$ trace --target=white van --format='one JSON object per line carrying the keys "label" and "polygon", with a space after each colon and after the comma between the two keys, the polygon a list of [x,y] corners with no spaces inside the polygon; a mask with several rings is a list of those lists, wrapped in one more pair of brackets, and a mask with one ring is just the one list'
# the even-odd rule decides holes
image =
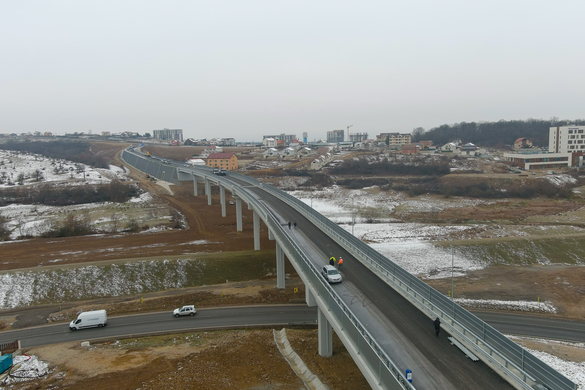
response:
{"label": "white van", "polygon": [[95,327],[103,327],[107,325],[107,315],[106,310],[98,310],[85,312],[80,313],[76,320],[71,321],[69,326],[70,330],[76,330],[84,328]]}

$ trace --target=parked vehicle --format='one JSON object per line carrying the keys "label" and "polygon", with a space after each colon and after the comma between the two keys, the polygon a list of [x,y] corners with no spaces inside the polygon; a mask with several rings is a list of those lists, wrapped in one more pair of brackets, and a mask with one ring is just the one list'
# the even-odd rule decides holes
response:
{"label": "parked vehicle", "polygon": [[214,168],[213,170],[213,174],[218,175],[220,171],[219,168]]}
{"label": "parked vehicle", "polygon": [[220,169],[219,173],[218,174],[222,176],[225,176],[227,173],[228,172],[224,169]]}
{"label": "parked vehicle", "polygon": [[85,328],[96,327],[103,327],[107,325],[107,315],[106,310],[97,310],[95,311],[91,311],[83,312],[79,314],[76,320],[71,321],[69,326],[70,330],[76,330]]}
{"label": "parked vehicle", "polygon": [[322,269],[321,273],[324,278],[330,283],[338,283],[342,281],[342,277],[341,275],[335,267],[331,265],[324,265]]}
{"label": "parked vehicle", "polygon": [[191,316],[195,315],[197,311],[194,305],[187,305],[180,308],[178,308],[173,311],[173,315],[176,317],[189,315]]}

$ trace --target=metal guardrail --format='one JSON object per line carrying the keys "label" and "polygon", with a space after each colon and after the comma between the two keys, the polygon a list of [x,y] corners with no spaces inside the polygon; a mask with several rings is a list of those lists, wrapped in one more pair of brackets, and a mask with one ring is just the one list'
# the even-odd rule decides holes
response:
{"label": "metal guardrail", "polygon": [[[485,359],[498,367],[520,386],[526,389],[533,388],[527,383],[527,379],[543,384],[553,390],[577,390],[576,384],[477,317],[390,260],[319,213],[303,202],[276,188],[248,176],[230,172],[231,175],[254,186],[260,187],[298,211],[390,284],[409,299],[415,302],[417,307],[428,315],[437,315],[450,321],[442,323],[449,327],[450,332],[460,340],[473,347],[475,351]],[[358,321],[356,328],[364,332],[363,338],[373,349],[385,367],[393,366],[392,361],[388,358],[375,341]],[[265,207],[252,196],[242,196],[249,193],[238,187],[238,193],[258,211],[264,210],[263,221],[268,221]],[[151,173],[145,171],[124,157],[127,151],[123,151],[123,159],[139,169],[156,177],[155,169],[151,167]],[[135,157],[135,163],[143,159],[132,153],[127,153]],[[317,272],[312,265],[310,269],[312,274]],[[204,176],[212,176],[203,170]],[[331,296],[336,297],[336,293],[332,290]],[[353,324],[353,319],[346,315]],[[398,372],[399,377],[403,378],[402,374]],[[340,301],[338,296],[334,301]]]}
{"label": "metal guardrail", "polygon": [[460,340],[472,345],[477,352],[512,378],[522,387],[529,389],[533,388],[526,381],[528,379],[554,390],[577,390],[577,385],[569,379],[483,321],[407,271],[369,246],[298,199],[274,187],[247,176],[238,174],[238,178],[260,187],[298,211],[306,218],[319,227],[339,244],[372,269],[385,280],[396,279],[400,286],[406,286],[407,295],[419,302],[419,309],[424,310],[420,307],[431,306],[427,312],[449,319],[448,327]]}

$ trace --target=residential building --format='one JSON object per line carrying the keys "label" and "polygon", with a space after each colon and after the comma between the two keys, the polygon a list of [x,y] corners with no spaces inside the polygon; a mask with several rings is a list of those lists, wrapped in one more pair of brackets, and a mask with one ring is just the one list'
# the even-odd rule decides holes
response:
{"label": "residential building", "polygon": [[401,149],[403,155],[404,154],[409,154],[407,155],[413,154],[417,154],[419,149],[419,145],[414,143],[410,143],[412,144],[403,145]]}
{"label": "residential building", "polygon": [[462,155],[471,156],[475,156],[477,152],[478,148],[475,144],[471,143],[466,143],[468,144],[463,145],[460,147],[460,151]]}
{"label": "residential building", "polygon": [[210,155],[214,153],[223,153],[223,148],[213,145],[209,146],[207,146],[199,156],[201,158],[206,158]]}
{"label": "residential building", "polygon": [[568,153],[585,152],[585,126],[565,126],[561,127],[551,127],[549,130],[549,152],[554,153]]}
{"label": "residential building", "polygon": [[277,157],[279,154],[278,150],[275,148],[267,148],[263,153],[263,157],[266,158],[273,157]]}
{"label": "residential building", "polygon": [[431,140],[422,140],[417,143],[419,144],[421,149],[428,149],[432,147],[433,145],[433,141]]}
{"label": "residential building", "polygon": [[350,138],[349,141],[352,142],[352,143],[365,141],[368,137],[368,133],[350,133],[349,138]]}
{"label": "residential building", "polygon": [[331,131],[327,131],[327,142],[330,143],[339,143],[344,141],[344,137],[345,131],[343,130],[333,130]]}
{"label": "residential building", "polygon": [[513,148],[516,149],[522,149],[531,148],[533,143],[526,138],[518,138],[514,143]]}
{"label": "residential building", "polygon": [[235,138],[221,138],[218,144],[222,146],[236,146],[236,142]]}
{"label": "residential building", "polygon": [[453,153],[458,151],[458,146],[457,144],[453,142],[450,142],[440,147],[441,154],[442,153]]}
{"label": "residential building", "polygon": [[291,143],[295,138],[296,140],[296,135],[292,134],[287,134],[281,133],[283,134],[275,135],[264,135],[263,138],[273,138],[277,140],[284,141],[285,145],[287,145]]}
{"label": "residential building", "polygon": [[277,145],[277,140],[274,138],[270,137],[268,138],[264,138],[262,142],[262,147],[265,148],[275,148]]}
{"label": "residential building", "polygon": [[375,137],[377,142],[386,143],[386,139],[388,136],[389,147],[393,148],[397,148],[402,146],[408,144],[412,143],[411,133],[402,134],[400,133],[381,133]]}
{"label": "residential building", "polygon": [[177,140],[183,142],[183,130],[181,129],[169,129],[165,128],[162,130],[153,130],[153,139],[166,141]]}
{"label": "residential building", "polygon": [[206,162],[206,166],[210,167],[223,169],[228,170],[234,170],[238,169],[238,161],[237,156],[233,153],[211,153],[207,158]]}

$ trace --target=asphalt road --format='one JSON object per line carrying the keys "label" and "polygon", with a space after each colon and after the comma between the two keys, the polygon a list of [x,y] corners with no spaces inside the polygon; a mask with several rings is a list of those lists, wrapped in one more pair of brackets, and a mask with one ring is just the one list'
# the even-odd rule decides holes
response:
{"label": "asphalt road", "polygon": [[[20,339],[23,348],[66,342],[133,335],[187,331],[199,331],[205,329],[217,329],[268,326],[283,326],[315,324],[317,318],[316,309],[301,305],[271,305],[269,306],[256,306],[203,309],[199,309],[197,315],[190,317],[176,318],[169,312],[161,312],[108,318],[108,327],[70,331],[66,323],[39,326],[17,330],[0,332],[0,344]],[[488,312],[473,312],[503,333],[534,337],[553,338],[566,341],[585,342],[585,323],[573,321],[504,313]]]}
{"label": "asphalt road", "polygon": [[0,344],[21,340],[21,347],[25,348],[74,341],[83,341],[126,336],[137,337],[150,334],[189,331],[200,331],[206,329],[216,330],[221,329],[269,326],[274,327],[309,324],[316,324],[317,309],[301,305],[282,305],[275,306],[267,305],[265,306],[253,306],[207,309],[200,309],[195,316],[190,316],[175,318],[171,312],[163,312],[108,318],[108,325],[103,328],[91,328],[73,331],[69,330],[68,323],[41,326],[9,331],[0,332]]}
{"label": "asphalt road", "polygon": [[330,256],[344,257],[344,265],[341,272],[344,279],[343,284],[353,292],[342,297],[351,310],[359,310],[358,317],[402,373],[409,369],[416,373],[416,389],[423,389],[512,389],[513,387],[494,371],[482,362],[473,362],[449,342],[447,332],[443,332],[436,338],[431,320],[376,275],[354,258],[321,230],[313,225],[295,210],[269,194],[259,189],[251,188],[255,192],[287,221],[298,222],[297,231],[290,231],[290,235],[302,234],[306,240],[304,249],[308,250],[317,267],[326,264]]}

